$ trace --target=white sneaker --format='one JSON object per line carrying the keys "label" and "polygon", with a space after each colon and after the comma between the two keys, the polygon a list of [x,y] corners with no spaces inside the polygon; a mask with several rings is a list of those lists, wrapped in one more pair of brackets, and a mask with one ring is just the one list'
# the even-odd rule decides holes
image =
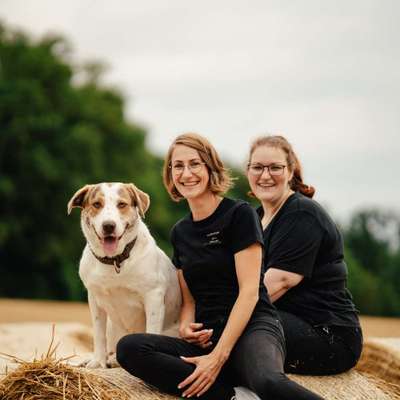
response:
{"label": "white sneaker", "polygon": [[241,387],[236,387],[234,388],[235,394],[234,399],[237,400],[261,400],[256,394],[249,389],[245,387],[243,387],[239,386]]}

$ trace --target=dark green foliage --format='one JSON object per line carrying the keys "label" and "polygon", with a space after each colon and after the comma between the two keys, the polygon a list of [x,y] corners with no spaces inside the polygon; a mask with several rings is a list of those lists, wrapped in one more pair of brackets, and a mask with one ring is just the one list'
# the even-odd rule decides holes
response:
{"label": "dark green foliage", "polygon": [[400,316],[400,310],[400,249],[399,244],[400,234],[400,219],[395,213],[385,212],[374,209],[360,211],[354,214],[348,227],[344,231],[345,242],[347,246],[346,253],[346,259],[349,269],[349,286],[358,307],[363,313],[375,315],[383,315]]}
{"label": "dark green foliage", "polygon": [[346,232],[346,243],[352,248],[354,253],[364,267],[369,271],[373,273],[381,273],[384,265],[385,267],[390,263],[389,244],[386,238],[378,236],[385,228],[391,217],[382,213],[377,210],[363,210],[354,215],[351,221],[349,228]]}
{"label": "dark green foliage", "polygon": [[75,191],[85,184],[106,181],[133,182],[151,195],[152,206],[147,221],[163,248],[169,250],[168,237],[170,228],[182,212],[182,207],[170,202],[162,185],[161,176],[162,160],[149,153],[145,146],[145,131],[139,126],[125,122],[123,112],[124,98],[115,90],[101,87],[92,77],[79,86],[72,84],[74,70],[60,50],[67,47],[61,38],[49,38],[33,44],[25,35],[7,32],[4,27],[0,29],[0,122],[1,126],[0,147],[0,217],[0,296],[66,299],[83,299],[85,295],[77,273],[79,257],[85,242],[79,231],[79,211],[75,210],[70,218],[66,217],[66,204]]}

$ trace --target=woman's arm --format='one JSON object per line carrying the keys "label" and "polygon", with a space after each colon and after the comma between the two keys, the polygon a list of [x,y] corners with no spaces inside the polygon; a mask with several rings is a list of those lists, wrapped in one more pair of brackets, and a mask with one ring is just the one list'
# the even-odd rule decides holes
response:
{"label": "woman's arm", "polygon": [[262,259],[262,247],[258,242],[243,250],[235,254],[235,264],[239,287],[239,294],[231,311],[228,321],[219,341],[213,352],[226,362],[233,347],[245,328],[257,303],[259,296],[259,287]]}
{"label": "woman's arm", "polygon": [[201,330],[204,324],[195,322],[195,301],[185,281],[182,270],[178,270],[178,278],[182,295],[182,305],[180,315],[179,335],[185,340],[190,343],[196,344],[204,348],[208,347],[212,344],[209,340],[212,334],[212,329],[205,329]]}
{"label": "woman's arm", "polygon": [[183,396],[187,397],[196,395],[199,396],[206,392],[216,379],[222,367],[228,358],[232,349],[245,328],[257,303],[259,295],[259,282],[261,270],[262,258],[262,249],[260,243],[255,243],[243,250],[235,253],[235,264],[239,287],[239,294],[229,315],[228,321],[220,338],[213,351],[209,355],[198,357],[182,357],[185,361],[190,362],[196,365],[196,370],[179,385],[180,388],[190,385],[183,393]]}
{"label": "woman's arm", "polygon": [[289,289],[294,287],[300,283],[304,278],[312,278],[317,258],[321,248],[321,244],[325,234],[325,230],[317,219],[312,213],[302,210],[294,212],[290,212],[282,216],[270,237],[268,244],[266,258],[266,264],[267,270],[264,277],[264,283],[268,291],[271,302],[274,302],[284,295]]}
{"label": "woman's arm", "polygon": [[179,332],[182,338],[182,334],[181,332],[185,327],[194,322],[195,318],[195,302],[192,296],[184,278],[181,268],[177,273],[182,295],[182,305],[180,315],[180,323]]}
{"label": "woman's arm", "polygon": [[266,272],[264,278],[264,283],[267,289],[271,302],[275,301],[285,294],[289,289],[299,284],[305,276],[295,273],[286,271],[276,268],[270,267]]}

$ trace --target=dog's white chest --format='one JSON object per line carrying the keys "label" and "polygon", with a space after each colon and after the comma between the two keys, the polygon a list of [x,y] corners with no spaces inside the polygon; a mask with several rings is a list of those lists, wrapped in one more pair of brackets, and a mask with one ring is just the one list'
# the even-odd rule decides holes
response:
{"label": "dog's white chest", "polygon": [[135,278],[134,273],[127,274],[122,271],[118,275],[115,271],[112,265],[92,265],[86,275],[86,268],[83,266],[80,271],[81,276],[84,283],[88,290],[93,296],[98,306],[106,312],[108,317],[113,323],[123,328],[126,332],[143,331],[145,324],[145,319],[142,293],[136,289]]}

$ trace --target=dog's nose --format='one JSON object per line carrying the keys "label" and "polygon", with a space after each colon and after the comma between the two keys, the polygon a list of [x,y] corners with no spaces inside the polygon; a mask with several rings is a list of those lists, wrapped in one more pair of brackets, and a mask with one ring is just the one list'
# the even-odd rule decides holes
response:
{"label": "dog's nose", "polygon": [[112,234],[114,231],[116,226],[115,222],[111,221],[104,221],[102,225],[104,235],[105,234]]}

